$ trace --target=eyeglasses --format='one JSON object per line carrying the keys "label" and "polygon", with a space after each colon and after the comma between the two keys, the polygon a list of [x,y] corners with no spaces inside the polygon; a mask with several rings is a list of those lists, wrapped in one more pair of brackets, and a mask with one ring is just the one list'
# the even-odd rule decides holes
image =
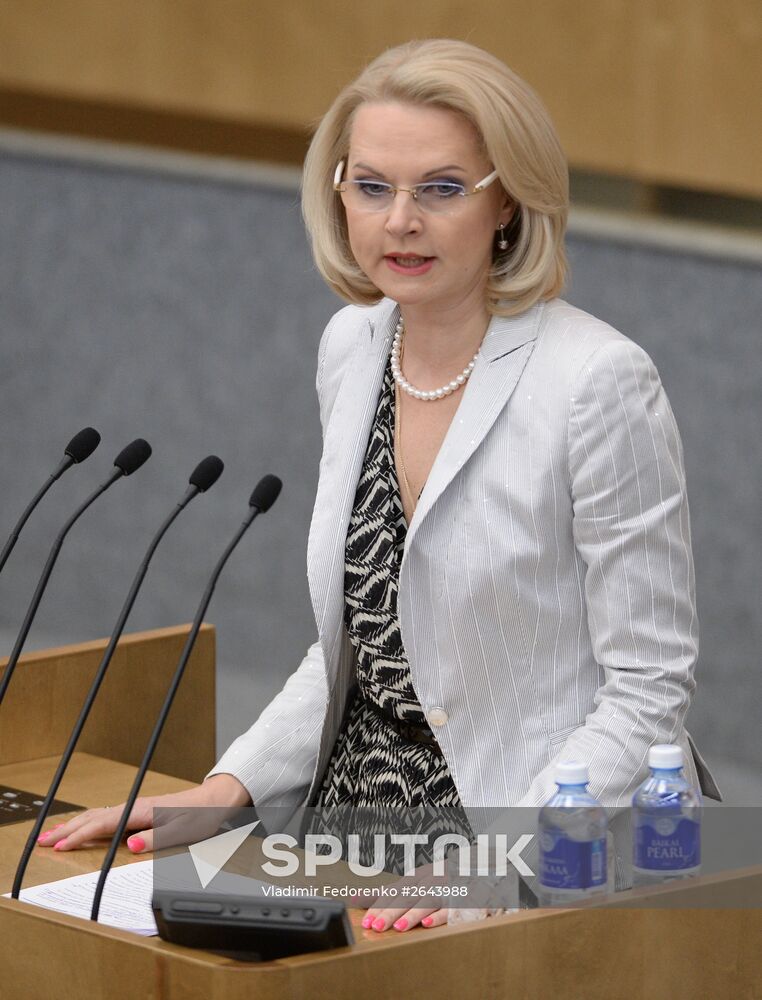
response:
{"label": "eyeglasses", "polygon": [[409,188],[399,187],[380,181],[369,179],[341,181],[346,161],[342,160],[337,166],[334,177],[334,190],[341,193],[345,206],[357,211],[368,212],[382,212],[390,210],[397,192],[409,193],[422,211],[434,214],[446,214],[457,210],[465,204],[462,199],[482,192],[498,178],[497,170],[493,171],[470,190],[460,183],[449,181],[435,181],[419,183]]}

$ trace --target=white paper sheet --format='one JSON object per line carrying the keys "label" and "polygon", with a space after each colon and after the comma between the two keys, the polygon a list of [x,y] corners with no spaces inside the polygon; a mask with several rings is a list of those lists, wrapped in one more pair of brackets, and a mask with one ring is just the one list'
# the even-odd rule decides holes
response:
{"label": "white paper sheet", "polygon": [[[147,860],[113,868],[108,877],[102,898],[99,914],[99,923],[147,936],[158,934],[151,906],[153,886],[153,860]],[[24,889],[20,892],[20,900],[60,912],[89,920],[95,890],[100,872],[92,872]]]}

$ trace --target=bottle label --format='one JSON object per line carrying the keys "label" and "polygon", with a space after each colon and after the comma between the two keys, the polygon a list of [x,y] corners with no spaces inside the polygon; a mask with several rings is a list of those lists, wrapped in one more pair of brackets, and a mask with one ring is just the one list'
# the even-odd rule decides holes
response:
{"label": "bottle label", "polygon": [[545,830],[540,834],[540,882],[548,888],[567,889],[582,889],[605,884],[607,875],[606,848],[606,838],[590,841],[573,841],[561,833]]}
{"label": "bottle label", "polygon": [[640,869],[658,871],[669,871],[695,868],[700,865],[700,826],[698,822],[684,817],[661,817],[645,816],[636,818],[634,865]]}

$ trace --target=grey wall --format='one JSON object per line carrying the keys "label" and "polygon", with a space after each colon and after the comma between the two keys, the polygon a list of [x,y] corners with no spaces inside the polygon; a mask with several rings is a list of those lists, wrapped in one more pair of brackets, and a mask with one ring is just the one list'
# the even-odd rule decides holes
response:
{"label": "grey wall", "polygon": [[[106,475],[115,454],[132,436],[146,436],[154,446],[154,458],[134,478],[118,484],[73,531],[42,606],[29,648],[108,635],[142,550],[156,525],[181,493],[193,465],[208,452],[217,452],[228,463],[224,476],[209,495],[195,500],[159,551],[128,628],[158,627],[190,619],[217,554],[242,517],[251,486],[263,472],[274,471],[284,479],[283,497],[241,546],[223,577],[208,616],[219,628],[218,716],[221,746],[246,726],[294,668],[314,634],[304,569],[307,531],[318,466],[320,437],[314,387],[315,354],[323,325],[337,304],[311,267],[294,190],[0,151],[0,389],[2,497],[0,528],[2,539],[75,430],[92,422],[105,441],[87,464],[68,473],[42,505],[0,579],[0,629],[7,648],[31,595],[36,575],[65,512]],[[762,398],[758,345],[762,290],[758,265],[575,235],[569,239],[573,280],[566,298],[612,323],[646,348],[661,370],[683,434],[690,496],[701,627],[700,684],[690,724],[709,758],[720,756],[762,768],[757,722],[762,704],[758,651],[762,645],[760,517]]]}
{"label": "grey wall", "polygon": [[2,539],[73,433],[88,422],[100,430],[104,442],[87,463],[68,472],[38,510],[0,578],[0,623],[8,633],[18,627],[54,534],[67,511],[106,475],[119,448],[134,436],[145,436],[155,448],[151,462],[100,500],[72,532],[40,610],[28,648],[109,635],[142,551],[156,527],[184,490],[190,470],[206,453],[217,452],[226,462],[226,472],[213,490],[193,502],[159,549],[128,628],[158,627],[191,619],[215,559],[244,516],[252,486],[264,472],[276,472],[286,484],[276,507],[252,529],[221,579],[208,618],[218,625],[220,740],[229,741],[277,690],[315,636],[305,575],[306,539],[319,458],[320,434],[314,387],[315,360],[320,331],[337,304],[314,273],[303,235],[296,193],[6,154],[0,160],[0,267]]}

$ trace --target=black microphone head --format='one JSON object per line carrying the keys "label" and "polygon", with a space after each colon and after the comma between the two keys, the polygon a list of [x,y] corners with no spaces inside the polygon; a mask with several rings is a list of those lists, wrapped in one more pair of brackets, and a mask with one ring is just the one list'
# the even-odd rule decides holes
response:
{"label": "black microphone head", "polygon": [[89,457],[98,446],[101,440],[100,434],[93,427],[86,427],[77,433],[70,441],[65,449],[65,454],[69,456],[75,463],[80,463]]}
{"label": "black microphone head", "polygon": [[282,487],[282,481],[276,475],[268,474],[263,477],[256,485],[251,495],[249,502],[249,506],[258,508],[260,512],[266,512],[273,504],[278,497]]}
{"label": "black microphone head", "polygon": [[152,449],[148,442],[141,438],[137,438],[125,447],[119,454],[114,461],[114,465],[118,467],[125,476],[129,476],[143,465],[150,457],[152,453]]}
{"label": "black microphone head", "polygon": [[189,479],[190,485],[195,487],[201,492],[205,492],[218,480],[224,469],[224,463],[220,458],[214,455],[210,455],[201,461],[193,471]]}

